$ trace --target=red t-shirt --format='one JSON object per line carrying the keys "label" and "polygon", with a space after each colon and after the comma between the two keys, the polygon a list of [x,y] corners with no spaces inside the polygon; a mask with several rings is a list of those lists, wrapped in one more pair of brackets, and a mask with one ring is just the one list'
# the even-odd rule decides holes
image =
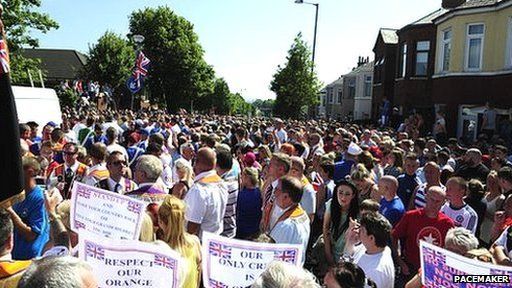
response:
{"label": "red t-shirt", "polygon": [[424,208],[407,211],[406,213],[392,231],[392,236],[395,238],[405,238],[405,247],[404,251],[406,262],[414,266],[415,271],[420,267],[419,241],[423,240],[440,247],[444,247],[444,241],[446,234],[449,229],[454,227],[454,221],[439,211],[437,218],[430,218],[426,216]]}

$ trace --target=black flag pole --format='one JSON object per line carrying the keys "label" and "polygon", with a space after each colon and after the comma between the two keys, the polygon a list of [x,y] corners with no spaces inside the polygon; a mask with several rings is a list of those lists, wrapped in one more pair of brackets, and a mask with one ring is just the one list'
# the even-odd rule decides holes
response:
{"label": "black flag pole", "polygon": [[0,141],[0,207],[5,208],[10,206],[15,203],[24,199],[23,182],[23,174],[21,158],[19,128],[16,107],[10,81],[10,71],[8,50],[2,18],[3,8],[0,3],[0,130],[3,134],[2,141]]}

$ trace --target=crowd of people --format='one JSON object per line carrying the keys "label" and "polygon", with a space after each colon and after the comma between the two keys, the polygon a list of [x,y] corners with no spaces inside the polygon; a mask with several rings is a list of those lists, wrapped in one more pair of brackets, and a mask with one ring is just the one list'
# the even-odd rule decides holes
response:
{"label": "crowd of people", "polygon": [[160,111],[105,111],[64,109],[62,123],[22,123],[20,129],[26,199],[0,213],[0,287],[97,287],[91,268],[75,258],[78,235],[70,230],[69,219],[71,188],[75,181],[139,199],[148,203],[139,241],[164,241],[188,262],[183,287],[201,287],[201,237],[204,232],[250,241],[296,244],[303,246],[303,269],[278,262],[270,264],[253,287],[361,287],[421,287],[419,239],[464,256],[501,265],[512,265],[512,158],[504,140],[496,136],[492,141],[480,141],[463,146],[456,138],[431,137],[415,129],[413,116],[398,128],[367,126],[323,120],[300,121],[263,118],[186,114],[170,115]]}

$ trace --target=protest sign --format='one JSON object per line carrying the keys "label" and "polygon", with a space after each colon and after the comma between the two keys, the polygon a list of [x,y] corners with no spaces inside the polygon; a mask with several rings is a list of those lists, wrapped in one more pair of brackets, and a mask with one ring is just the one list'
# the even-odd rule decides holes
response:
{"label": "protest sign", "polygon": [[422,283],[426,288],[435,287],[450,288],[454,287],[469,288],[482,288],[511,287],[512,271],[512,267],[500,266],[471,259],[454,253],[421,240],[420,245],[421,269]]}
{"label": "protest sign", "polygon": [[77,233],[81,230],[89,231],[109,238],[120,239],[138,239],[141,227],[145,204],[138,200],[122,195],[83,184],[75,181],[72,190],[70,218],[71,225],[71,229]]}
{"label": "protest sign", "polygon": [[143,287],[166,288],[179,287],[179,269],[181,269],[181,259],[178,253],[174,251],[164,243],[161,245],[130,240],[115,240],[106,238],[93,234],[82,231],[79,236],[79,258],[90,264],[100,287]]}
{"label": "protest sign", "polygon": [[287,262],[296,265],[301,265],[302,249],[302,245],[286,244],[282,244],[260,243],[231,239],[215,235],[207,232],[203,232],[202,246],[203,254],[203,282],[206,287],[216,288],[219,287],[245,287],[250,286],[265,269],[270,262],[278,260]]}

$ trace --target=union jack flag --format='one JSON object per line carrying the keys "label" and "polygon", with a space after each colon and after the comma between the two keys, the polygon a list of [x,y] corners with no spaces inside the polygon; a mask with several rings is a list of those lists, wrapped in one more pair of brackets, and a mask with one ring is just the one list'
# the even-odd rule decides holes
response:
{"label": "union jack flag", "polygon": [[169,258],[165,256],[156,254],[155,257],[154,264],[160,266],[170,269],[174,270],[175,268],[175,260]]}
{"label": "union jack flag", "polygon": [[[0,74],[10,73],[9,61],[9,57],[7,44],[5,40],[0,38]],[[1,34],[0,37],[2,37]]]}
{"label": "union jack flag", "polygon": [[210,242],[209,245],[209,253],[213,256],[217,256],[221,258],[231,259],[231,247],[225,246],[225,245],[214,242]]}
{"label": "union jack flag", "polygon": [[127,86],[132,93],[134,94],[141,90],[143,85],[143,79],[147,76],[150,60],[145,56],[143,52],[139,52],[137,56],[136,62],[134,67],[132,70],[132,74],[127,82]]}
{"label": "union jack flag", "polygon": [[142,205],[139,203],[131,201],[128,202],[128,208],[127,206],[128,211],[136,213],[139,213],[142,209]]}
{"label": "union jack flag", "polygon": [[142,51],[138,53],[138,57],[137,57],[133,73],[133,77],[134,75],[137,79],[139,76],[146,77],[148,72],[150,61],[145,55]]}
{"label": "union jack flag", "polygon": [[90,199],[91,193],[92,192],[88,190],[84,187],[79,186],[78,188],[77,186],[77,196],[79,196],[85,198]]}
{"label": "union jack flag", "polygon": [[75,80],[73,83],[73,87],[75,91],[76,92],[80,94],[84,93],[83,92],[83,82],[80,80]]}
{"label": "union jack flag", "polygon": [[209,287],[214,288],[225,288],[229,287],[227,285],[222,283],[222,282],[211,279],[209,281]]}
{"label": "union jack flag", "polygon": [[91,243],[87,243],[86,246],[86,252],[87,256],[89,256],[99,260],[104,260],[105,254],[105,253],[104,249],[95,245]]}
{"label": "union jack flag", "polygon": [[283,250],[281,251],[275,251],[274,254],[274,259],[277,260],[289,263],[293,263],[296,257],[296,250]]}
{"label": "union jack flag", "polygon": [[82,228],[86,228],[86,225],[82,222],[76,220],[74,221],[75,223],[75,227],[79,229]]}

